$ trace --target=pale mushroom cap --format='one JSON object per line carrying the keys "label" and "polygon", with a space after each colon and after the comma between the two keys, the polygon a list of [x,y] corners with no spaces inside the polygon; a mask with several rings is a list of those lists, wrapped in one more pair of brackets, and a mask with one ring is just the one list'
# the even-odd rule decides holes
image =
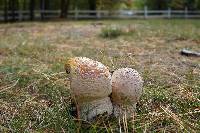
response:
{"label": "pale mushroom cap", "polygon": [[110,95],[112,90],[111,85],[111,76],[109,72],[108,68],[101,63],[85,57],[76,57],[68,60],[65,66],[66,71],[70,73],[71,87],[72,92],[75,96],[79,103],[90,101],[103,98],[108,97],[109,93]]}
{"label": "pale mushroom cap", "polygon": [[142,94],[143,88],[142,90],[143,82],[142,78],[140,75],[137,71],[131,68],[122,68],[115,71],[114,72],[111,79],[112,83],[112,101],[116,104],[121,105],[131,105],[136,104],[136,103],[139,99]]}

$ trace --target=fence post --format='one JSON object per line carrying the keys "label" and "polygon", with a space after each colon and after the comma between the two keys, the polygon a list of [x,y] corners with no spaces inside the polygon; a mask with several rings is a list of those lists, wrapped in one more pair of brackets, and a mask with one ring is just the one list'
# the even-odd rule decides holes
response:
{"label": "fence post", "polygon": [[169,6],[168,11],[168,19],[172,18],[171,17],[171,8]]}
{"label": "fence post", "polygon": [[148,7],[146,5],[144,8],[144,18],[147,19],[148,17]]}
{"label": "fence post", "polygon": [[185,19],[189,18],[188,17],[188,9],[189,8],[185,7]]}
{"label": "fence post", "polygon": [[22,9],[18,10],[18,16],[19,16],[18,20],[21,21],[22,21],[23,15],[22,17],[23,12],[20,10]]}
{"label": "fence post", "polygon": [[100,10],[97,10],[97,19],[100,19],[101,18],[101,14]]}
{"label": "fence post", "polygon": [[79,16],[79,13],[77,8],[75,8],[75,19],[77,20]]}

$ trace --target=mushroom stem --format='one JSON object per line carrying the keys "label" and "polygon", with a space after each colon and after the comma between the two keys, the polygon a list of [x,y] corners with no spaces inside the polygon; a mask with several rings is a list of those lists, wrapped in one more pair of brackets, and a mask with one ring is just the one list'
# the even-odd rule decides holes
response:
{"label": "mushroom stem", "polygon": [[90,121],[96,116],[100,114],[107,113],[108,115],[112,114],[112,109],[113,111],[112,104],[109,97],[105,97],[107,98],[100,99],[93,101],[85,103],[84,102],[81,106],[80,104],[80,115],[81,119],[89,120]]}
{"label": "mushroom stem", "polygon": [[115,113],[113,113],[115,117],[117,117],[124,116],[124,114],[127,118],[131,118],[136,109],[136,103],[131,105],[122,106],[115,104],[113,104],[113,112]]}

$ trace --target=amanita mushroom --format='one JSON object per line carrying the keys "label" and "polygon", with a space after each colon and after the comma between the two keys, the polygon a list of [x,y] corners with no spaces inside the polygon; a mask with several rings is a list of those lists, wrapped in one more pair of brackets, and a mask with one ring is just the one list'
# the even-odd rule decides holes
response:
{"label": "amanita mushroom", "polygon": [[115,71],[114,72],[111,79],[112,83],[112,99],[114,111],[114,115],[117,117],[121,115],[126,115],[128,119],[129,118],[132,116],[135,111],[136,107],[136,104],[142,94],[143,90],[142,88],[143,84],[143,82],[142,78],[139,73],[135,70],[131,68],[122,68]]}
{"label": "amanita mushroom", "polygon": [[109,95],[110,95],[112,90],[111,85],[111,76],[109,72],[108,68],[101,63],[85,57],[76,57],[68,60],[65,66],[66,71],[70,74],[70,87],[77,104],[77,107],[78,117],[84,120],[91,120],[96,116],[100,114],[106,113],[111,114],[113,109],[111,101]]}

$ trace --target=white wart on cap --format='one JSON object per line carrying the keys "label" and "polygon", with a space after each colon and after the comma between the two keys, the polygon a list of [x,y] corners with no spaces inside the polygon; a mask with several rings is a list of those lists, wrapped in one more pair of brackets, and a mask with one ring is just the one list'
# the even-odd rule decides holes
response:
{"label": "white wart on cap", "polygon": [[86,120],[91,120],[98,115],[105,113],[111,114],[113,109],[111,101],[109,97],[109,94],[110,96],[112,90],[111,85],[111,76],[109,72],[108,68],[101,63],[85,57],[76,57],[74,58],[70,58],[65,65],[66,72],[70,74],[70,86],[72,93],[73,97],[74,96],[78,106],[77,111],[80,112],[80,118]]}
{"label": "white wart on cap", "polygon": [[142,78],[139,73],[135,70],[131,68],[122,68],[117,70],[113,73],[111,81],[112,81],[112,99],[114,110],[114,115],[117,117],[126,113],[126,116],[129,117],[135,112],[136,104],[142,94],[143,90],[142,85],[143,87],[143,82]]}

